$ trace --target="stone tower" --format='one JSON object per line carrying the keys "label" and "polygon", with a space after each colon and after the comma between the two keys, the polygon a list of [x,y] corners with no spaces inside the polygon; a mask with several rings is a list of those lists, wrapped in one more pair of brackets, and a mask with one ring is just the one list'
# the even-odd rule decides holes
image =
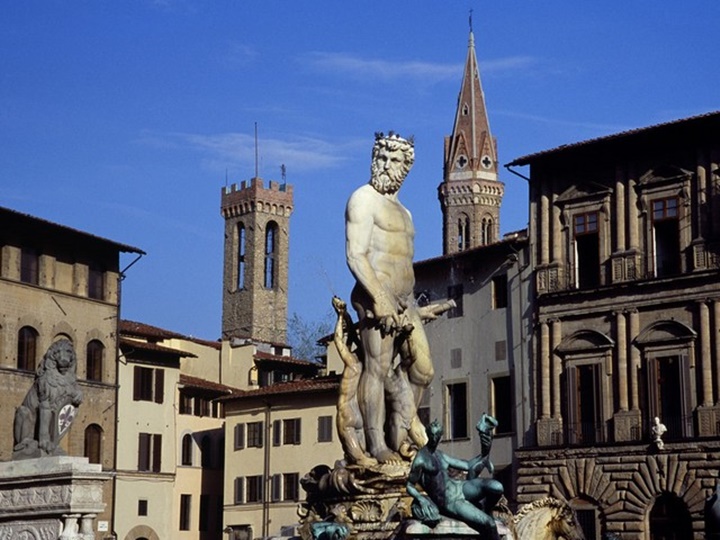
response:
{"label": "stone tower", "polygon": [[285,344],[287,327],[289,233],[289,222],[293,207],[292,185],[270,181],[268,188],[264,188],[262,179],[257,177],[250,180],[249,185],[243,180],[239,189],[236,184],[221,189],[221,213],[225,220],[222,333],[223,340],[234,338],[246,338],[276,344]]}
{"label": "stone tower", "polygon": [[475,51],[474,36],[471,28],[469,38],[468,51],[452,135],[445,138],[444,153],[444,178],[438,189],[438,193],[443,213],[443,254],[450,254],[497,241],[499,234],[499,211],[504,191],[504,184],[498,180],[498,164],[496,142],[491,134]]}

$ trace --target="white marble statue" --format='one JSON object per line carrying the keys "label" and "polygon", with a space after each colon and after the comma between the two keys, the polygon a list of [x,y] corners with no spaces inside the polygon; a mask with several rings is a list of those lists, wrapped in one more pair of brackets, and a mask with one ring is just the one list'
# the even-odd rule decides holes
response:
{"label": "white marble statue", "polygon": [[417,406],[434,373],[427,340],[422,324],[423,315],[416,305],[413,291],[415,283],[413,267],[414,242],[414,228],[411,214],[398,200],[398,192],[414,161],[414,143],[391,132],[388,136],[377,134],[373,148],[370,182],[356,190],[349,199],[346,210],[346,253],[347,263],[357,282],[350,299],[358,314],[358,331],[364,364],[358,387],[358,402],[363,418],[367,453],[381,463],[401,462],[400,449],[410,441],[419,448],[427,442],[424,428],[417,418]]}
{"label": "white marble statue", "polygon": [[653,440],[653,442],[656,446],[658,450],[662,450],[664,447],[664,443],[662,437],[665,433],[667,431],[667,427],[660,421],[659,417],[655,417],[651,429],[651,433]]}

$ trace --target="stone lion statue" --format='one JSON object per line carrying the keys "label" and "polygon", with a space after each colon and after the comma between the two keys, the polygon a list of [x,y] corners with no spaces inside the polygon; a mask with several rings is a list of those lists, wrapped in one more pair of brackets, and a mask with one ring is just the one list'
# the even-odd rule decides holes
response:
{"label": "stone lion statue", "polygon": [[34,383],[28,392],[23,402],[16,410],[14,422],[14,446],[13,459],[23,459],[54,455],[63,455],[64,451],[59,446],[60,440],[66,433],[75,417],[77,408],[84,399],[76,377],[77,358],[72,343],[66,339],[60,339],[52,344],[45,354],[37,370]]}

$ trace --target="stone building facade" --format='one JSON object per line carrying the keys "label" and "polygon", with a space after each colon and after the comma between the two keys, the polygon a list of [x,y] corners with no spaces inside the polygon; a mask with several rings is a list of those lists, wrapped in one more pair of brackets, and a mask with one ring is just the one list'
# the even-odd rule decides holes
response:
{"label": "stone building facade", "polygon": [[465,458],[481,454],[480,440],[474,426],[485,412],[499,420],[491,455],[495,468],[495,477],[503,483],[508,501],[514,502],[516,490],[513,481],[515,475],[514,450],[529,443],[533,427],[530,407],[529,342],[532,326],[531,314],[528,305],[532,272],[528,263],[527,238],[523,232],[507,235],[502,241],[415,263],[416,293],[420,304],[453,298],[458,306],[425,326],[436,375],[424,395],[419,412],[424,423],[438,418],[446,428],[441,448],[452,455]]}
{"label": "stone building facade", "polygon": [[223,286],[222,340],[234,338],[250,338],[271,343],[285,344],[286,339],[288,279],[289,231],[290,218],[293,208],[293,193],[291,185],[271,181],[268,188],[263,188],[263,179],[254,178],[247,184],[244,180],[238,188],[235,183],[221,191],[221,213],[225,221]]}
{"label": "stone building facade", "polygon": [[[72,342],[77,355],[77,375],[84,397],[76,418],[61,445],[70,456],[85,456],[108,471],[115,469],[117,374],[117,325],[119,306],[120,253],[143,254],[141,250],[5,208],[0,209],[0,359],[0,430],[4,435],[0,440],[0,461],[12,459],[14,413],[33,383],[36,370],[49,346],[57,339],[66,338]],[[107,508],[97,519],[100,538],[109,533],[113,519],[113,482],[106,482],[103,496]]]}
{"label": "stone building facade", "polygon": [[[720,454],[720,290],[720,113],[713,113],[569,145],[513,160],[507,167],[530,165],[530,256],[535,272],[535,293],[532,378],[537,439],[519,453],[518,499],[523,503],[546,494],[563,497],[578,509],[590,539],[617,532],[623,539],[651,539],[660,531],[678,538],[701,537],[703,503],[717,482]],[[666,428],[661,445],[654,442],[651,430],[657,418]]]}

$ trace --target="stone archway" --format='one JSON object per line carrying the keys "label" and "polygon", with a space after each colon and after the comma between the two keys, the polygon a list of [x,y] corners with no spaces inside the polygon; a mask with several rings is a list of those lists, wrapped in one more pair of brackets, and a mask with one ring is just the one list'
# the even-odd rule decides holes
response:
{"label": "stone archway", "polygon": [[160,540],[160,538],[156,532],[150,527],[146,525],[137,525],[130,530],[125,536],[124,540]]}
{"label": "stone archway", "polygon": [[648,515],[650,540],[691,540],[694,538],[692,525],[692,519],[689,511],[683,500],[673,494],[668,492],[663,492],[656,500]]}

